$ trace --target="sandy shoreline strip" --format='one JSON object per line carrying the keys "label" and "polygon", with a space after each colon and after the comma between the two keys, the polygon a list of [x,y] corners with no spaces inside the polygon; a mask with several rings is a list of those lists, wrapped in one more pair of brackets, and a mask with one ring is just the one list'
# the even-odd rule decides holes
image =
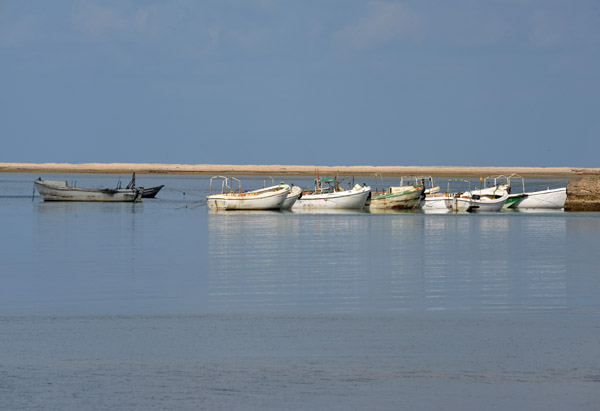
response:
{"label": "sandy shoreline strip", "polygon": [[314,176],[318,170],[319,175],[362,176],[371,176],[378,172],[385,176],[403,176],[412,175],[442,177],[482,177],[494,175],[507,175],[515,173],[524,177],[565,178],[579,177],[586,175],[600,175],[600,168],[548,167],[544,168],[532,167],[473,167],[451,166],[312,166],[290,165],[226,165],[204,164],[155,164],[133,163],[91,163],[81,164],[59,163],[0,163],[0,172],[27,173],[102,173],[121,174],[135,172],[139,174],[236,175],[308,176]]}

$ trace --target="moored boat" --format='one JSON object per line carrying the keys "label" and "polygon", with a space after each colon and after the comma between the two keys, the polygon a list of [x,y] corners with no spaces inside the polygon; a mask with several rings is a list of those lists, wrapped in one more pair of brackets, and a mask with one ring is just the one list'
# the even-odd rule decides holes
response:
{"label": "moored boat", "polygon": [[325,177],[315,179],[315,189],[312,191],[303,191],[301,196],[296,202],[292,209],[305,208],[312,208],[316,209],[320,208],[339,209],[363,209],[367,199],[372,189],[368,186],[361,186],[357,184],[351,189],[346,190],[341,187],[337,179],[332,179]]}
{"label": "moored boat", "polygon": [[[143,191],[142,197],[145,198],[154,198],[158,193],[164,186],[165,185],[161,185],[159,186],[147,188],[144,188]],[[127,189],[131,189],[135,187],[136,183],[136,173],[134,172],[130,181],[126,187]],[[117,186],[117,190],[121,188],[120,181]]]}
{"label": "moored boat", "polygon": [[282,210],[289,210],[293,207],[296,202],[302,195],[302,190],[299,186],[291,185],[290,189],[290,193],[287,196],[281,207]]}
{"label": "moored boat", "polygon": [[468,193],[463,193],[460,195],[455,196],[454,211],[481,212],[496,212],[501,210],[508,197],[508,193],[504,192],[500,195],[483,195]]}
{"label": "moored boat", "polygon": [[[290,186],[286,184],[281,184],[251,191],[242,191],[241,186],[241,181],[233,177],[215,176],[210,179],[209,194],[206,198],[206,203],[210,210],[280,210],[290,191]],[[216,194],[212,194],[212,181],[217,178],[223,180],[221,193]],[[234,191],[231,184],[234,180],[238,182],[238,189]]]}
{"label": "moored boat", "polygon": [[40,195],[44,201],[65,201],[88,202],[134,202],[141,201],[143,193],[143,187],[121,188],[114,189],[104,188],[89,188],[73,187],[68,185],[67,181],[57,180],[43,180],[40,178],[34,181],[34,183]]}
{"label": "moored boat", "polygon": [[470,181],[464,180],[454,179],[454,181],[462,181],[469,184],[469,189],[466,191],[455,195],[454,211],[481,212],[496,212],[501,210],[505,203],[508,197],[510,188],[504,184],[499,185],[495,179],[493,187],[490,187],[470,190]]}
{"label": "moored boat", "polygon": [[522,189],[522,193],[509,193],[509,195],[505,207],[512,209],[563,209],[567,198],[566,187],[552,189],[548,187],[546,190],[542,190],[531,192],[525,192],[525,185],[523,177],[514,174],[508,177],[509,183],[511,178],[516,179],[521,178]]}
{"label": "moored boat", "polygon": [[420,200],[419,208],[422,212],[429,213],[447,213],[453,211],[454,198],[453,194],[449,193],[441,193],[437,192],[437,193],[428,194]]}
{"label": "moored boat", "polygon": [[[366,205],[370,210],[409,210],[418,208],[422,196],[424,192],[424,184],[416,181],[412,184],[404,185],[405,179],[402,178],[399,186],[382,187],[382,191],[375,190],[367,200]],[[381,179],[382,184],[383,179],[378,175]]]}
{"label": "moored boat", "polygon": [[155,197],[158,193],[164,186],[164,185],[153,187],[144,189],[142,197],[145,198],[155,198]]}
{"label": "moored boat", "polygon": [[563,209],[567,196],[566,191],[566,187],[543,190],[534,192],[514,194],[510,195],[507,201],[508,205],[507,207],[513,209]]}

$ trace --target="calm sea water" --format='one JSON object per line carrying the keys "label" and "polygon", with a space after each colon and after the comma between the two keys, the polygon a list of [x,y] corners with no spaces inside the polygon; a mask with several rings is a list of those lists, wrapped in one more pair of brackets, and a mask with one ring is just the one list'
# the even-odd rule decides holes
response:
{"label": "calm sea water", "polygon": [[[428,215],[417,213],[370,214],[362,212],[328,213],[260,212],[252,213],[211,213],[202,205],[209,186],[205,176],[138,175],[138,185],[167,185],[156,199],[133,204],[45,203],[32,195],[34,174],[0,174],[0,409],[279,409],[472,410],[489,409],[600,410],[600,214],[559,212]],[[89,187],[115,187],[118,175],[42,175],[44,179],[61,178]],[[564,180],[526,180],[528,191],[566,185]],[[243,178],[245,188],[259,188],[264,178]],[[311,179],[291,179],[304,187]]]}

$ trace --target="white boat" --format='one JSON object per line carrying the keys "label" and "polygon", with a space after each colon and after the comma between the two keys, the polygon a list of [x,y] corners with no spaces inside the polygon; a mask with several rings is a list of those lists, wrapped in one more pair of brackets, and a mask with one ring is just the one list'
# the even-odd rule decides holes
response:
{"label": "white boat", "polygon": [[510,202],[507,207],[513,209],[563,209],[567,196],[566,191],[566,187],[561,187],[563,188],[551,189],[527,193],[513,194],[509,195],[508,201]]}
{"label": "white boat", "polygon": [[40,195],[44,201],[66,201],[89,202],[137,202],[141,201],[144,189],[143,187],[121,188],[114,189],[104,188],[87,188],[73,187],[68,185],[67,181],[57,180],[43,180],[40,178],[34,181],[34,183]]}
{"label": "white boat", "polygon": [[447,191],[444,193],[440,192],[440,188],[431,176],[422,177],[422,181],[425,188],[418,207],[422,212],[429,213],[447,213],[453,211],[453,203],[452,194]]}
{"label": "white boat", "polygon": [[508,197],[508,193],[504,191],[499,195],[484,195],[474,194],[470,192],[465,193],[455,196],[454,211],[481,212],[496,212],[501,210],[505,203]]}
{"label": "white boat", "polygon": [[282,206],[281,207],[282,210],[289,210],[293,207],[297,200],[301,197],[302,193],[302,189],[298,186],[292,185],[291,188],[290,192],[287,196]]}
{"label": "white boat", "polygon": [[[339,209],[362,209],[365,205],[367,199],[372,189],[368,186],[361,186],[357,183],[352,189],[346,190],[341,187],[336,179],[325,178],[317,178],[315,181],[315,191],[304,191],[301,196],[294,205],[292,209],[316,209],[320,208]],[[329,184],[325,188],[323,184]]]}
{"label": "white boat", "polygon": [[[281,184],[251,191],[243,191],[241,188],[241,181],[233,177],[215,176],[210,179],[209,188],[209,194],[206,199],[207,206],[212,210],[280,210],[290,192],[290,186],[286,184]],[[212,181],[217,178],[223,180],[221,193],[217,194],[212,194]],[[238,181],[238,188],[235,192],[230,184],[234,181]]]}
{"label": "white boat", "polygon": [[470,190],[470,184],[469,180],[452,179],[455,181],[462,181],[469,184],[469,189],[462,193],[456,193],[455,198],[454,211],[481,212],[496,212],[501,210],[505,203],[508,197],[510,188],[505,184],[498,184],[496,178],[494,181],[494,185],[491,187]]}
{"label": "white boat", "polygon": [[445,213],[452,212],[454,208],[454,198],[453,194],[449,193],[438,193],[427,194],[421,199],[419,204],[419,208],[422,212],[429,213]]}
{"label": "white boat", "polygon": [[[376,190],[371,193],[371,197],[367,199],[366,206],[371,210],[409,210],[418,208],[420,201],[424,191],[424,184],[417,181],[411,182],[403,177],[401,178],[399,186],[382,187],[382,191],[379,191],[376,182]],[[378,176],[383,184],[383,179],[380,173],[376,177],[376,180]]]}

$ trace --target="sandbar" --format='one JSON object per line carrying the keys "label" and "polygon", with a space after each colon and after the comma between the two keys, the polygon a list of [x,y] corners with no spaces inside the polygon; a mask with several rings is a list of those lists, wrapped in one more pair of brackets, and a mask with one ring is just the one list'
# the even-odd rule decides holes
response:
{"label": "sandbar", "polygon": [[344,176],[371,176],[378,174],[389,177],[410,175],[440,177],[483,177],[488,176],[517,174],[523,177],[534,178],[569,178],[594,175],[600,175],[600,168],[550,167],[481,167],[459,166],[329,166],[307,165],[230,165],[208,164],[163,164],[141,163],[83,163],[79,164],[69,163],[0,163],[0,172],[23,173],[97,173],[120,174],[128,173],[147,174],[217,175],[250,175],[295,176],[335,175]]}

